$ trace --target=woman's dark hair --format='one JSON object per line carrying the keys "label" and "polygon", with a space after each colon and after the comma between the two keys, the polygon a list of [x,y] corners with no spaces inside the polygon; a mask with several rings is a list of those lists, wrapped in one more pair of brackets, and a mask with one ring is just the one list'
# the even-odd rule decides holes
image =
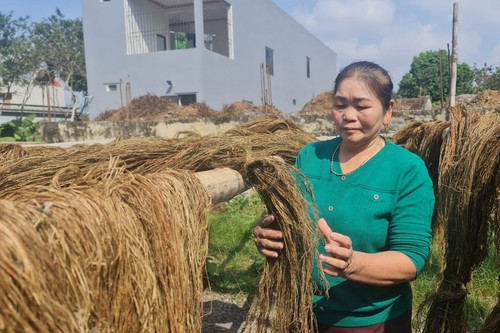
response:
{"label": "woman's dark hair", "polygon": [[366,61],[361,61],[352,63],[341,70],[341,72],[337,75],[333,92],[333,95],[335,95],[340,84],[345,78],[357,77],[361,78],[374,95],[378,97],[386,111],[389,107],[392,98],[393,84],[389,74],[384,68],[374,63]]}

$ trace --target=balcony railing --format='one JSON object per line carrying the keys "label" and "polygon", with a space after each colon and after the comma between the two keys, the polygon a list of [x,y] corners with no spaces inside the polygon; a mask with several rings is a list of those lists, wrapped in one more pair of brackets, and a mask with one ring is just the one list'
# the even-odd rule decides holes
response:
{"label": "balcony railing", "polygon": [[72,108],[68,107],[52,106],[40,105],[21,104],[9,103],[5,103],[2,105],[0,104],[1,116],[17,117],[26,116],[30,114],[35,114],[36,118],[41,118],[45,120],[54,120],[69,119],[71,115]]}

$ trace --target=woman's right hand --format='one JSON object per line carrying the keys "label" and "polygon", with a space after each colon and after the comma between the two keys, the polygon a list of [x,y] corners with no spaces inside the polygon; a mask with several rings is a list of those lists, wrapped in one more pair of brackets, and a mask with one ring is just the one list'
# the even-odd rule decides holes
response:
{"label": "woman's right hand", "polygon": [[254,237],[254,241],[259,252],[265,256],[271,258],[277,258],[280,251],[284,248],[283,236],[282,232],[273,228],[272,226],[276,221],[274,215],[270,214],[259,221],[253,230]]}

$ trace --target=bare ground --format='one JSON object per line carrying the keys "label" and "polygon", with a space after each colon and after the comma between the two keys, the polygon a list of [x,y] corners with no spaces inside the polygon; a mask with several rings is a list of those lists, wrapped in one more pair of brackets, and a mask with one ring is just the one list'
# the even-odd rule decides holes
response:
{"label": "bare ground", "polygon": [[245,321],[250,304],[250,300],[245,298],[241,299],[235,298],[234,296],[214,293],[206,291],[204,295],[204,301],[203,305],[204,313],[202,333],[236,333],[241,332],[241,329]]}

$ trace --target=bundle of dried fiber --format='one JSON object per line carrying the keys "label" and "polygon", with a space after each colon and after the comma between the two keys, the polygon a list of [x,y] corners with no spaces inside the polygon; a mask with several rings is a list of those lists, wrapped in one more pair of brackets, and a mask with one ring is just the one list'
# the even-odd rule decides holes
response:
{"label": "bundle of dried fiber", "polygon": [[24,145],[23,148],[27,153],[28,155],[33,156],[44,156],[49,159],[51,155],[62,153],[65,151],[65,148],[53,145],[45,146],[47,145],[39,144],[33,144],[31,145]]}
{"label": "bundle of dried fiber", "polygon": [[289,131],[304,132],[301,128],[291,121],[285,120],[275,116],[267,116],[265,117],[261,117],[230,130],[226,132],[226,135],[238,135],[236,136],[245,135],[249,133],[255,134],[258,133],[274,133],[280,131]]}
{"label": "bundle of dried fiber", "polygon": [[[272,118],[265,118],[242,126],[242,129],[220,135],[210,135],[200,138],[179,138],[175,139],[137,138],[122,140],[107,144],[85,145],[70,148],[64,153],[52,155],[50,159],[40,156],[27,156],[0,167],[0,198],[6,198],[8,194],[30,184],[48,185],[57,170],[75,165],[84,173],[96,162],[109,160],[110,156],[120,158],[125,164],[126,169],[132,172],[142,174],[157,172],[169,167],[194,171],[202,171],[224,166],[241,172],[246,159],[275,155],[280,156],[288,162],[293,163],[299,151],[305,144],[317,140],[309,134],[299,129],[289,122]],[[59,178],[61,186],[72,181],[71,174]],[[250,132],[248,128],[253,129],[255,133]],[[269,125],[265,120],[269,119]]]}
{"label": "bundle of dried fiber", "polygon": [[470,281],[473,272],[488,254],[490,228],[497,220],[494,207],[499,188],[500,154],[500,114],[496,113],[481,115],[461,105],[449,109],[452,118],[450,131],[444,144],[443,154],[441,157],[437,199],[436,203],[435,222],[446,230],[446,250],[443,277],[437,292],[429,297],[426,304],[430,304],[425,325],[424,332],[466,332],[466,323],[463,307],[467,294],[467,285]]}
{"label": "bundle of dried fiber", "polygon": [[50,146],[46,146],[34,144],[29,146],[23,146],[17,143],[13,143],[9,144],[0,144],[0,161],[4,162],[17,159],[28,155],[33,156],[43,156],[47,157],[55,153],[59,153],[64,151],[64,148],[60,147]]}
{"label": "bundle of dried fiber", "polygon": [[14,201],[0,200],[0,293],[0,331],[15,332],[196,332],[201,330],[202,319],[203,269],[207,251],[208,195],[192,172],[171,170],[147,176],[122,173],[119,168],[111,168],[104,182],[94,181],[92,175],[85,180],[79,177],[70,188],[26,188],[16,193]]}
{"label": "bundle of dried fiber", "polygon": [[308,205],[297,185],[298,182],[303,183],[306,190],[304,179],[297,174],[297,180],[292,174],[292,167],[279,158],[270,157],[252,162],[247,165],[244,176],[255,188],[265,203],[269,213],[273,213],[277,218],[279,228],[283,233],[285,246],[280,255],[277,259],[267,259],[260,281],[258,293],[255,297],[247,317],[244,332],[266,332],[270,325],[271,332],[313,332],[315,318],[312,311],[312,303],[313,287],[312,280],[313,258],[317,256],[316,245],[318,238],[316,223],[311,220],[308,210],[315,211],[314,207]]}
{"label": "bundle of dried fiber", "polygon": [[392,135],[391,140],[393,142],[396,144],[405,146],[408,141],[413,137],[420,127],[420,126],[425,123],[421,121],[413,121],[404,126]]}
{"label": "bundle of dried fiber", "polygon": [[274,133],[237,136],[208,136],[196,141],[191,141],[189,145],[185,145],[182,150],[176,151],[175,154],[166,155],[155,160],[144,161],[143,164],[134,168],[133,172],[144,173],[155,172],[159,167],[166,166],[196,171],[210,170],[219,167],[228,167],[242,173],[246,161],[271,156],[279,156],[289,163],[293,164],[298,153],[304,145],[314,140],[307,133],[306,135],[296,132],[283,131]]}
{"label": "bundle of dried fiber", "polygon": [[4,162],[10,160],[16,159],[20,157],[25,156],[28,154],[23,148],[20,144],[0,144],[0,162]]}
{"label": "bundle of dried fiber", "polygon": [[390,140],[397,144],[404,144],[405,148],[406,149],[420,156],[424,161],[428,170],[433,183],[436,187],[438,181],[440,154],[441,156],[441,148],[450,124],[449,122],[437,121],[433,122],[413,122],[394,134],[394,136]]}
{"label": "bundle of dried fiber", "polygon": [[[489,314],[479,332],[480,333],[497,333],[500,329],[500,289],[497,296],[497,303],[490,314]],[[492,233],[495,237],[495,246],[497,253],[497,257],[500,260],[500,185],[497,188],[497,197],[495,209],[495,213],[496,220],[492,227]],[[500,172],[497,172],[497,184],[500,184]],[[500,261],[497,264],[500,268]],[[500,283],[500,274],[498,280]]]}

